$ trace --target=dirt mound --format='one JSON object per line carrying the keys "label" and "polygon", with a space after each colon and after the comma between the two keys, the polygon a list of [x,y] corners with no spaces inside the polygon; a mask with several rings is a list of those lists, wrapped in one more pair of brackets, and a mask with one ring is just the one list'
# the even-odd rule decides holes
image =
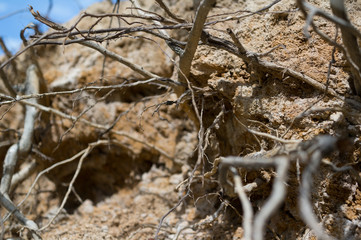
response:
{"label": "dirt mound", "polygon": [[[360,138],[361,134],[359,101],[350,82],[350,68],[342,52],[335,50],[311,30],[311,39],[306,39],[304,33],[305,19],[294,1],[284,0],[270,4],[266,1],[218,1],[208,15],[207,24],[192,62],[188,82],[177,82],[179,53],[184,51],[198,1],[165,1],[170,11],[185,20],[177,22],[158,5],[150,1],[142,1],[141,7],[122,1],[115,7],[107,1],[95,4],[85,11],[89,16],[82,18],[76,17],[64,26],[69,29],[76,25],[73,33],[84,42],[91,41],[118,55],[104,57],[103,52],[76,43],[70,32],[59,32],[46,39],[47,43],[36,47],[17,58],[19,76],[23,76],[35,57],[50,91],[48,107],[38,116],[31,153],[20,162],[19,171],[36,162],[33,173],[46,169],[30,196],[19,209],[41,226],[45,226],[57,213],[53,223],[41,232],[44,239],[152,239],[159,230],[158,239],[242,239],[246,235],[244,220],[248,214],[240,193],[233,188],[238,173],[251,204],[250,209],[257,215],[267,203],[282,173],[276,159],[270,164],[253,166],[257,159],[275,159],[286,157],[290,164],[284,182],[287,193],[273,215],[265,224],[265,239],[314,239],[318,232],[306,223],[299,208],[303,183],[315,153],[323,155],[320,166],[312,176],[311,208],[327,233],[338,239],[361,239],[359,174]],[[2,115],[0,157],[4,159],[8,149],[20,136],[23,128],[24,108],[18,103],[14,107],[4,104],[0,108]],[[238,165],[238,170],[224,174],[225,179],[221,179],[226,156],[242,156],[253,161],[249,166]],[[34,173],[11,193],[11,198],[18,204],[23,198],[36,178]],[[28,237],[14,221],[5,223],[5,237],[16,236]],[[357,10],[361,6],[356,2],[347,0],[350,18],[357,27],[361,22]],[[334,36],[335,26],[319,18],[317,25],[324,33]],[[247,56],[231,47],[236,45],[232,31],[247,51]],[[165,22],[163,26],[176,41],[167,39],[154,21]],[[310,1],[315,5],[331,13],[330,8],[321,1]],[[320,135],[335,136],[327,139],[326,148]],[[109,17],[113,11],[123,15],[116,17]],[[63,203],[64,210],[57,214],[58,208]],[[147,73],[162,77],[146,77]],[[319,84],[328,87],[324,92]],[[47,113],[48,121],[41,120]],[[108,32],[101,32],[105,29],[114,29]]]}

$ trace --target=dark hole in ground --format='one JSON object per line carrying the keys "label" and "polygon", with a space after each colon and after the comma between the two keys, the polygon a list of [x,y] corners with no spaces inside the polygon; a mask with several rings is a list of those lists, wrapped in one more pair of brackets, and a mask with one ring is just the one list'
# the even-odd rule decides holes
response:
{"label": "dark hole in ground", "polygon": [[[118,149],[111,151],[105,147],[93,151],[84,162],[80,172],[73,186],[73,190],[69,196],[64,208],[67,212],[71,214],[81,205],[82,201],[89,199],[95,204],[96,204],[117,192],[121,187],[131,187],[139,181],[141,174],[148,171],[155,162],[157,162],[159,156],[151,151],[145,149],[137,155],[131,152],[126,151],[122,151]],[[52,178],[56,185],[62,200],[64,197],[69,185],[68,185],[74,175],[77,165],[75,164],[71,166],[67,166],[73,168],[71,171],[67,169],[68,174],[60,177],[59,175]]]}

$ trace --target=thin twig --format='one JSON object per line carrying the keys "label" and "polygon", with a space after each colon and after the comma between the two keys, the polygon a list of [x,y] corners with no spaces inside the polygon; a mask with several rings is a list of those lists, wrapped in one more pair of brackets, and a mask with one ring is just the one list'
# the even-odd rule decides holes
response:
{"label": "thin twig", "polygon": [[[78,43],[80,44],[96,50],[102,54],[107,56],[112,59],[121,63],[130,68],[136,72],[147,78],[155,78],[160,77],[146,70],[142,67],[123,57],[113,52],[98,44],[91,41],[86,41]],[[30,5],[29,9],[34,18],[48,26],[56,30],[60,30],[65,32],[69,30],[64,27],[53,22],[43,17],[37,12],[36,13]],[[76,38],[74,37],[68,36],[72,39]]]}
{"label": "thin twig", "polygon": [[260,210],[256,215],[254,221],[254,225],[253,240],[262,240],[265,231],[265,227],[267,222],[272,215],[278,210],[282,203],[285,199],[286,193],[286,186],[285,184],[287,180],[287,174],[289,163],[288,157],[284,156],[281,156],[274,158],[277,173],[276,178],[274,181],[272,191],[270,196]]}
{"label": "thin twig", "polygon": [[186,21],[184,19],[180,18],[171,12],[170,10],[162,0],[155,0],[159,5],[167,14],[167,15],[175,20],[180,23],[185,23]]}
{"label": "thin twig", "polygon": [[251,203],[246,194],[243,188],[243,185],[240,177],[236,168],[234,167],[230,167],[230,171],[233,173],[234,185],[234,191],[237,193],[242,205],[243,213],[243,222],[242,226],[244,231],[244,239],[247,240],[252,240],[252,236],[253,228],[252,224],[253,220],[253,211]]}
{"label": "thin twig", "polygon": [[317,151],[311,156],[310,162],[307,165],[307,166],[302,175],[302,183],[300,189],[299,203],[299,207],[302,219],[306,222],[309,227],[314,231],[318,239],[322,239],[329,240],[333,239],[325,233],[313,212],[313,207],[311,203],[310,197],[311,191],[311,182],[313,178],[312,175],[317,171],[319,164],[321,160],[321,152]]}
{"label": "thin twig", "polygon": [[[121,131],[114,130],[110,130],[110,134],[111,133],[128,138],[132,140],[143,144],[151,149],[153,149],[169,159],[173,159],[173,157],[171,156],[163,150],[155,146],[144,140],[139,136],[132,136],[131,134]],[[76,117],[66,114],[56,109],[50,107],[46,107],[42,105],[30,102],[25,100],[21,100],[20,103],[38,108],[40,110],[45,112],[54,114],[60,117],[74,121]],[[100,124],[94,123],[82,118],[81,117],[78,121],[90,126],[96,128],[104,130],[108,130],[110,126],[105,126]]]}

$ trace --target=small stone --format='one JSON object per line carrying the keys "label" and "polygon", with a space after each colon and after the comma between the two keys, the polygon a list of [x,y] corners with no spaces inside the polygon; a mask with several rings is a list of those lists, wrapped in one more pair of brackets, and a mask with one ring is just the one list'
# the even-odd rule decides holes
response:
{"label": "small stone", "polygon": [[336,113],[332,113],[330,116],[330,120],[334,121],[336,123],[341,123],[344,119],[343,113],[341,112],[334,112]]}
{"label": "small stone", "polygon": [[106,226],[102,226],[101,229],[102,232],[106,232],[106,234],[109,230],[110,229]]}
{"label": "small stone", "polygon": [[94,210],[93,202],[91,200],[87,199],[88,200],[85,200],[79,208],[79,211],[82,213],[86,213],[88,214],[93,212]]}

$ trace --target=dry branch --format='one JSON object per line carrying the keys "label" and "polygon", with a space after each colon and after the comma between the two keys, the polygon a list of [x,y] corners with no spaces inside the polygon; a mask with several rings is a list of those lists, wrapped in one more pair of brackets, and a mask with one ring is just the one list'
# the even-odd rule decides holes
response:
{"label": "dry branch", "polygon": [[[361,51],[357,41],[357,37],[351,32],[349,30],[342,26],[340,26],[343,42],[350,59],[356,64],[357,68],[355,68],[352,64],[352,72],[355,79],[354,80],[354,84],[358,95],[361,95]],[[343,0],[330,0],[331,6],[331,8],[335,16],[336,16],[351,24],[347,16]]]}
{"label": "dry branch", "polygon": [[189,75],[192,62],[195,53],[198,45],[208,13],[216,1],[217,0],[203,0],[198,7],[194,23],[193,22],[192,28],[189,34],[187,44],[183,53],[180,57],[179,64],[180,72],[179,76],[180,78],[180,82],[185,82],[184,77],[187,78]]}
{"label": "dry branch", "polygon": [[[310,201],[311,187],[313,179],[312,175],[317,171],[322,158],[339,149],[337,146],[340,139],[326,135],[324,136],[316,136],[313,140],[302,142],[284,152],[275,151],[273,156],[268,154],[262,153],[263,156],[229,157],[221,157],[221,161],[219,171],[219,177],[221,184],[226,189],[232,184],[227,181],[227,170],[231,169],[234,177],[235,190],[238,194],[243,206],[245,215],[243,224],[245,232],[245,236],[249,239],[258,240],[262,240],[265,229],[265,225],[272,214],[274,214],[286,197],[286,189],[285,184],[288,174],[288,169],[289,163],[294,162],[301,158],[303,163],[307,163],[307,166],[302,175],[302,183],[300,187],[299,210],[303,220],[315,233],[319,239],[334,239],[326,234],[322,228],[313,213],[313,208]],[[256,215],[252,224],[250,208],[245,195],[244,194],[245,190],[241,185],[239,177],[237,177],[238,173],[234,168],[239,167],[257,169],[272,167],[276,168],[276,177],[271,194],[264,205]],[[269,158],[264,158],[267,154]],[[252,230],[252,234],[248,233]],[[347,167],[345,170],[349,170]]]}
{"label": "dry branch", "polygon": [[[18,158],[23,157],[29,152],[31,147],[35,123],[35,119],[38,113],[37,108],[30,106],[26,106],[26,114],[24,122],[24,129],[23,133],[19,142],[11,146],[8,151],[4,161],[3,175],[1,180],[0,193],[7,195],[9,192],[12,177]],[[28,94],[39,93],[39,81],[40,81],[36,71],[36,65],[32,65],[27,69],[26,89]],[[28,100],[33,103],[35,103],[38,101],[35,99]]]}
{"label": "dry branch", "polygon": [[[266,224],[269,219],[278,209],[284,200],[286,193],[286,188],[285,183],[287,180],[287,173],[290,160],[287,156],[279,156],[270,159],[256,158],[229,157],[221,158],[220,171],[220,181],[224,187],[229,184],[226,179],[227,172],[227,168],[238,167],[257,169],[265,167],[275,167],[276,169],[277,175],[273,185],[271,196],[267,199],[265,204],[255,216],[253,224],[252,221],[252,212],[248,202],[248,200],[244,194],[238,177],[235,177],[235,188],[241,200],[245,215],[243,221],[246,239],[262,240],[264,233]],[[234,177],[237,172],[233,170]]]}
{"label": "dry branch", "polygon": [[[18,159],[24,157],[30,152],[32,143],[36,117],[38,114],[38,109],[34,107],[30,106],[26,106],[26,113],[24,123],[24,130],[19,142],[14,144],[9,148],[4,161],[3,170],[3,174],[1,180],[0,190],[1,194],[0,202],[7,210],[14,214],[21,223],[32,230],[36,230],[38,229],[37,225],[32,221],[25,218],[20,211],[17,210],[10,200],[9,196],[9,192],[14,171]],[[37,70],[35,65],[31,65],[27,70],[26,87],[27,94],[39,93],[40,85],[40,80],[37,74]],[[36,233],[32,231],[33,238],[39,239]],[[29,101],[36,104],[37,100],[35,99],[30,99]]]}
{"label": "dry branch", "polygon": [[253,209],[251,203],[246,194],[244,190],[244,187],[241,181],[241,177],[240,177],[236,168],[234,167],[230,167],[231,172],[233,173],[234,187],[235,193],[236,191],[241,202],[243,211],[243,221],[244,239],[247,240],[252,240],[253,226],[252,227],[253,218],[254,212],[253,214]]}
{"label": "dry branch", "polygon": [[186,22],[185,20],[180,18],[171,12],[170,10],[162,0],[155,0],[159,5],[167,14],[167,15],[175,20],[180,23],[182,23]]}

